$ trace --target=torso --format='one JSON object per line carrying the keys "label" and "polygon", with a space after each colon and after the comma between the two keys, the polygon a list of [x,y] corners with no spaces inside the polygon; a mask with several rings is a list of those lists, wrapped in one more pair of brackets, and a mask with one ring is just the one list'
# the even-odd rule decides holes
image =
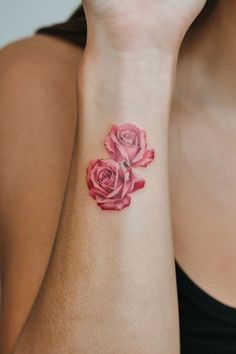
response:
{"label": "torso", "polygon": [[[235,158],[236,140],[231,139],[231,134],[224,131],[214,120],[215,109],[202,108],[198,105],[191,107],[174,99],[171,118],[169,148],[170,178],[172,213],[172,224],[176,259],[188,275],[202,288],[213,297],[230,306],[236,307],[236,270],[235,266],[236,252],[236,239],[235,235],[236,225],[236,162]],[[225,111],[224,116],[228,117]]]}

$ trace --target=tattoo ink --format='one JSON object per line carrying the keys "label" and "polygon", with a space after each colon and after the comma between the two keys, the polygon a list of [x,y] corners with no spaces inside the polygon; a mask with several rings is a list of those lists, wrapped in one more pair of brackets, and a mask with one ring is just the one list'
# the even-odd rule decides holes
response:
{"label": "tattoo ink", "polygon": [[131,201],[130,194],[144,187],[146,181],[136,173],[135,169],[138,167],[147,167],[153,160],[155,156],[154,149],[147,149],[146,132],[133,124],[128,123],[120,126],[113,125],[105,141],[105,146],[110,158],[91,160],[87,170],[87,183],[90,196],[95,199],[99,207],[104,210],[121,210],[130,205]]}

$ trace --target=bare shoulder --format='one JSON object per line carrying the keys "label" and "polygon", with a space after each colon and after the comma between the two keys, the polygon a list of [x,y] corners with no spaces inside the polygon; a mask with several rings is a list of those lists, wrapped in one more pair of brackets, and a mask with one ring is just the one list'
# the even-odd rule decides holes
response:
{"label": "bare shoulder", "polygon": [[7,83],[17,85],[17,81],[19,78],[19,85],[24,88],[36,81],[40,84],[44,84],[48,85],[53,84],[61,84],[66,78],[70,79],[72,75],[75,75],[79,60],[82,53],[82,49],[59,39],[43,35],[37,35],[35,36],[12,43],[0,50],[0,68],[1,82],[4,86]]}
{"label": "bare shoulder", "polygon": [[[59,39],[44,35],[37,35],[35,36],[12,43],[0,50],[0,102],[1,108],[0,125],[5,124],[6,121],[4,113],[5,109],[10,113],[10,107],[17,109],[24,117],[24,111],[25,107],[22,107],[22,102],[28,101],[33,109],[40,111],[40,107],[45,107],[49,106],[53,107],[54,111],[62,111],[69,115],[75,114],[76,104],[76,79],[78,68],[80,58],[82,54],[82,49]],[[11,116],[15,117],[13,109]]]}
{"label": "bare shoulder", "polygon": [[59,64],[74,63],[78,63],[78,59],[82,54],[83,50],[81,48],[67,42],[59,39],[55,37],[44,35],[39,34],[34,36],[17,41],[11,43],[0,50],[0,64],[7,67],[10,64],[17,64],[17,66],[24,64],[41,64],[40,67],[44,69],[49,68],[50,64],[59,65]]}
{"label": "bare shoulder", "polygon": [[[19,203],[19,196],[15,191],[21,192],[26,186],[24,201],[31,196],[34,183],[42,183],[42,188],[53,183],[52,179],[58,172],[58,182],[56,194],[61,193],[65,182],[65,178],[73,142],[74,131],[77,114],[76,81],[78,65],[82,52],[80,48],[61,40],[44,35],[38,35],[12,43],[0,50],[0,160],[0,164],[6,167],[0,171],[0,187],[6,195],[0,199],[0,226],[4,227],[5,217],[7,224],[11,224],[11,219],[15,217],[13,213],[29,212],[22,206],[19,212],[14,209],[15,203]],[[11,212],[7,210],[6,200],[8,199],[11,206]],[[44,180],[38,171],[43,168],[45,172]],[[31,169],[31,175],[25,175],[25,171]],[[10,179],[11,174],[15,176],[16,180]],[[39,199],[43,195],[38,191]],[[43,207],[42,201],[37,207]],[[30,180],[34,175],[35,179]],[[37,199],[35,195],[35,204]]]}
{"label": "bare shoulder", "polygon": [[[12,184],[8,186],[9,174],[16,173],[19,163],[22,167],[29,168],[30,158],[35,158],[32,167],[36,171],[38,167],[37,162],[45,147],[49,150],[46,156],[50,155],[50,148],[54,158],[59,154],[60,144],[64,146],[61,152],[61,159],[68,160],[71,149],[77,113],[76,80],[79,61],[82,54],[82,49],[59,39],[44,35],[37,35],[32,37],[12,43],[0,50],[0,159],[0,164],[6,167],[0,171],[0,188],[5,190],[10,195],[11,189],[17,187]],[[18,183],[23,182],[23,171],[19,169]],[[15,151],[18,146],[23,154],[17,157]],[[5,212],[1,209],[2,201],[0,197],[0,216],[2,217]],[[47,163],[45,158],[41,163]],[[25,151],[20,147],[24,145]],[[12,165],[8,162],[12,161]]]}
{"label": "bare shoulder", "polygon": [[60,40],[43,35],[36,36],[13,43],[0,50],[0,166],[4,166],[0,170],[0,249],[2,273],[2,315],[0,321],[0,352],[10,352],[13,345],[28,315],[36,296],[46,270],[55,238],[68,176],[74,138],[75,127],[77,116],[76,80],[79,61],[82,54],[82,49]]}

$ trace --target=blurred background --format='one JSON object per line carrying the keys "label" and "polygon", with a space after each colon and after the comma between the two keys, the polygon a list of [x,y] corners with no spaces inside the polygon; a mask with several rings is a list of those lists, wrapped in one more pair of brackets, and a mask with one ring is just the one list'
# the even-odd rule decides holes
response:
{"label": "blurred background", "polygon": [[0,47],[2,47],[10,42],[32,35],[36,29],[42,26],[63,21],[81,4],[81,0],[0,0]]}

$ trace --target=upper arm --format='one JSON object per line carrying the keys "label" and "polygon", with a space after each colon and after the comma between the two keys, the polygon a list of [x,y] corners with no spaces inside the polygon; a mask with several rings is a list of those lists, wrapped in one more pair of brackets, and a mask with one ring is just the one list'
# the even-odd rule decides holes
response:
{"label": "upper arm", "polygon": [[46,269],[55,236],[63,199],[72,150],[76,120],[76,98],[75,81],[79,54],[76,50],[58,42],[39,36],[11,45],[0,52],[0,193],[0,240],[2,260],[2,291],[1,336],[1,353],[8,353],[21,329],[34,301]]}

